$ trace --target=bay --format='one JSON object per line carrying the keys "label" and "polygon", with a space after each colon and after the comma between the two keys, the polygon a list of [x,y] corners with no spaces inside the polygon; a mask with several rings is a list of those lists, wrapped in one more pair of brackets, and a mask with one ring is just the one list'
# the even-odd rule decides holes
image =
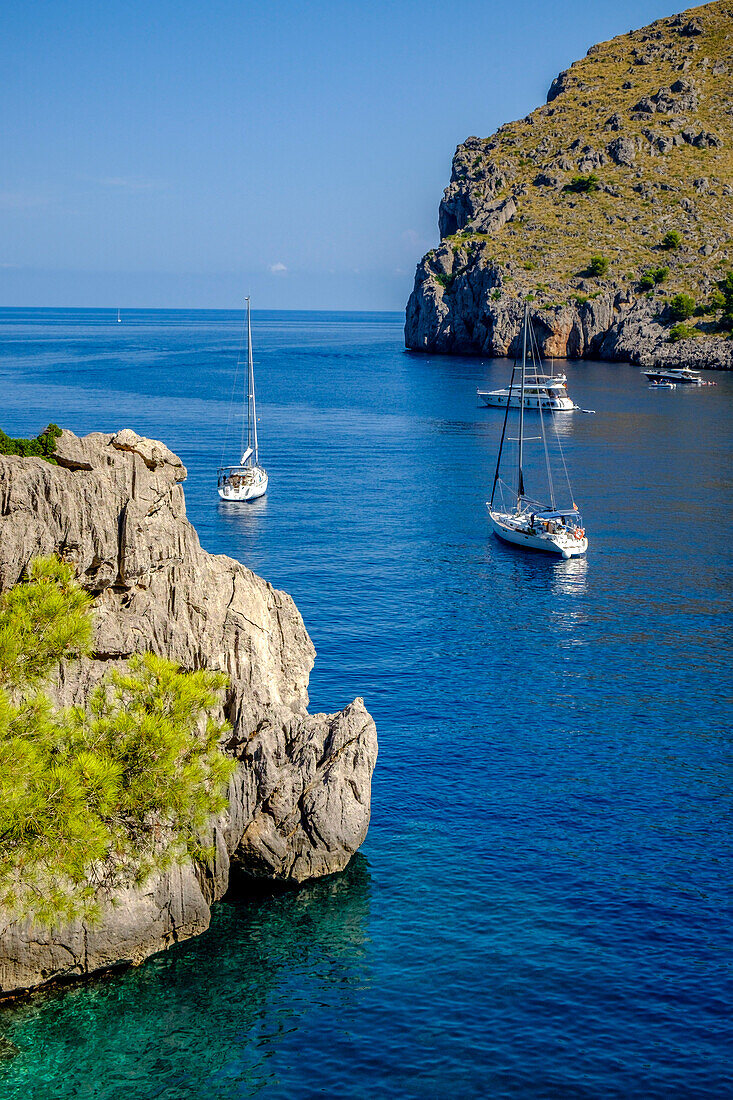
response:
{"label": "bay", "polygon": [[[716,374],[717,386],[652,392],[629,364],[568,363],[570,396],[596,414],[562,417],[563,447],[591,543],[587,557],[566,562],[514,551],[491,536],[486,511],[502,413],[477,406],[475,388],[506,384],[508,361],[411,355],[402,348],[400,314],[253,313],[262,460],[271,478],[268,495],[247,509],[219,503],[215,493],[242,317],[225,311],[129,311],[67,310],[1,310],[0,427],[12,435],[36,434],[51,420],[80,433],[129,427],[167,443],[187,464],[187,511],[208,551],[233,555],[294,596],[318,651],[310,687],[312,710],[334,711],[361,694],[377,722],[380,744],[369,837],[347,873],[294,891],[230,896],[216,908],[211,931],[133,970],[0,1009],[0,1031],[20,1052],[0,1066],[0,1097],[114,1100],[313,1096],[496,1097],[719,1097],[733,1092],[726,1028],[731,1006],[730,804],[731,418],[733,379]],[[225,457],[236,458],[236,420]]]}

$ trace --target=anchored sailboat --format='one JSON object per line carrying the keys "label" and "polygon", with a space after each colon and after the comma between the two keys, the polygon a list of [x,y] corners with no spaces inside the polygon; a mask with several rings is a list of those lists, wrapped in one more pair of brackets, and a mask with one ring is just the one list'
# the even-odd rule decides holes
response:
{"label": "anchored sailboat", "polygon": [[[516,360],[513,368],[491,496],[487,505],[493,529],[496,535],[507,542],[528,548],[558,554],[566,559],[586,553],[588,545],[580,514],[573,501],[563,457],[563,462],[571,505],[565,508],[558,507],[552,473],[550,456],[542,406],[538,407],[541,435],[530,438],[542,441],[546,468],[548,498],[543,501],[533,498],[526,492],[524,477],[525,437],[525,406],[528,339],[534,362],[538,362],[539,353],[529,321],[529,311],[525,305],[523,329],[521,370],[516,402],[512,400],[517,372]],[[519,425],[515,486],[504,481],[501,474],[509,410],[513,406],[519,409]],[[562,457],[559,436],[556,443]],[[556,435],[552,414],[549,418]]]}
{"label": "anchored sailboat", "polygon": [[242,419],[241,457],[239,465],[221,466],[218,470],[218,493],[222,500],[248,502],[257,499],[266,493],[268,485],[268,476],[264,468],[259,465],[257,426],[252,345],[250,297],[247,297],[247,373],[244,388],[244,403],[246,411],[247,434],[245,447],[244,430],[244,409]]}

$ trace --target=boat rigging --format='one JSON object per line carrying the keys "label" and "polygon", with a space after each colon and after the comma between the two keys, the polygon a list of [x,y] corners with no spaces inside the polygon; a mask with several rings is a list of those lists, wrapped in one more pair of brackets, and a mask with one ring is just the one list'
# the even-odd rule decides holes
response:
{"label": "boat rigging", "polygon": [[[247,371],[243,389],[244,407],[242,412],[241,457],[239,465],[223,466],[223,460],[227,445],[226,437],[222,454],[222,464],[218,470],[218,493],[220,498],[227,501],[248,502],[262,497],[268,489],[268,474],[259,463],[259,457],[252,344],[250,298],[247,297],[246,329],[247,333]],[[241,345],[235,375],[235,386],[241,358]],[[245,409],[247,427],[245,444]]]}
{"label": "boat rigging", "polygon": [[[494,534],[508,543],[560,555],[566,559],[584,554],[589,546],[579,511],[573,500],[562,450],[552,417],[550,421],[555,432],[571,504],[566,507],[558,507],[544,422],[543,403],[535,407],[539,410],[540,436],[525,437],[525,416],[527,388],[527,367],[528,347],[534,363],[539,362],[539,350],[529,319],[529,309],[525,306],[522,340],[522,355],[518,387],[516,383],[518,368],[515,360],[509,387],[501,438],[490,500],[487,504]],[[525,486],[525,442],[538,439],[543,445],[547,482],[547,500],[535,499],[527,493]],[[502,478],[502,461],[504,454],[510,408],[517,408],[519,421],[518,436],[513,441],[518,443],[515,471],[516,485],[511,485]]]}

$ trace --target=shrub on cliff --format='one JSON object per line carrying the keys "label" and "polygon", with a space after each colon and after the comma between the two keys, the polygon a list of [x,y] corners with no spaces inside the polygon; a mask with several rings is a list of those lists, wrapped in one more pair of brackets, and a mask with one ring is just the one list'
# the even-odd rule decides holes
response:
{"label": "shrub on cliff", "polygon": [[58,926],[79,917],[95,917],[100,889],[142,882],[152,873],[186,857],[205,858],[208,852],[204,838],[212,816],[224,809],[223,791],[234,765],[217,746],[225,728],[211,717],[226,677],[204,670],[184,674],[175,664],[151,654],[130,658],[127,671],[113,670],[93,692],[84,707],[56,708],[42,689],[62,662],[74,661],[89,652],[91,637],[91,599],[74,580],[72,567],[53,559],[38,559],[29,567],[28,578],[0,597],[0,904],[17,916],[29,917],[38,923]]}
{"label": "shrub on cliff", "polygon": [[695,337],[701,335],[699,330],[683,323],[677,323],[671,327],[669,334],[668,340],[673,343],[683,339]]}
{"label": "shrub on cliff", "polygon": [[600,255],[596,255],[591,258],[588,267],[588,271],[591,276],[600,277],[607,273],[610,265],[610,262],[607,258]]}
{"label": "shrub on cliff", "polygon": [[53,464],[57,464],[53,454],[56,444],[56,440],[61,434],[61,430],[56,424],[49,424],[46,429],[35,438],[12,438],[0,429],[0,454],[11,455],[20,455],[25,457],[34,456],[42,457]]}
{"label": "shrub on cliff", "polygon": [[671,230],[665,234],[661,242],[661,247],[665,250],[676,250],[680,248],[683,242],[683,238],[679,232],[675,230]]}
{"label": "shrub on cliff", "polygon": [[723,309],[723,314],[721,320],[721,327],[728,330],[733,329],[733,271],[729,271],[724,279],[719,281],[717,285],[718,288],[714,295],[718,294],[720,296],[716,300],[721,303],[719,307]]}
{"label": "shrub on cliff", "polygon": [[656,286],[666,281],[669,275],[669,267],[664,266],[650,269],[643,273],[638,282],[639,289],[644,291],[652,289]]}
{"label": "shrub on cliff", "polygon": [[586,175],[579,175],[573,176],[570,182],[564,186],[563,191],[571,193],[594,193],[600,189],[599,178],[596,173],[592,172]]}
{"label": "shrub on cliff", "polygon": [[680,293],[672,297],[669,303],[669,316],[674,321],[684,321],[688,319],[693,315],[696,305],[695,300],[689,295],[684,293]]}

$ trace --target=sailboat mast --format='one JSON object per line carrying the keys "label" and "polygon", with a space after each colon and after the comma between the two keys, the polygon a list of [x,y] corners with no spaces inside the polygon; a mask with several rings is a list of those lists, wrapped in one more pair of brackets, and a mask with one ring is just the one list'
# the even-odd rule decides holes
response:
{"label": "sailboat mast", "polygon": [[251,325],[251,309],[250,298],[247,296],[247,320],[248,354],[247,395],[247,449],[253,451],[254,464],[258,465],[258,450],[255,395],[254,388],[254,376]]}
{"label": "sailboat mast", "polygon": [[527,338],[528,308],[525,303],[524,317],[522,359],[521,374],[519,425],[518,458],[517,497],[517,511],[519,511],[522,497],[524,493],[523,474],[523,453],[524,411],[525,385]]}
{"label": "sailboat mast", "polygon": [[501,437],[491,495],[489,507],[493,509],[496,488],[499,478],[501,463],[506,431],[511,402],[514,386],[514,382],[516,370],[516,358],[515,360],[512,371],[503,424]]}
{"label": "sailboat mast", "polygon": [[[545,458],[551,509],[555,511],[556,503],[550,458],[548,447],[543,406],[544,402],[539,398],[538,403],[539,421]],[[531,351],[536,367],[536,374],[539,379],[539,365],[541,361],[539,345],[534,331],[530,331],[530,338]],[[553,414],[550,410],[548,414],[554,430]]]}

